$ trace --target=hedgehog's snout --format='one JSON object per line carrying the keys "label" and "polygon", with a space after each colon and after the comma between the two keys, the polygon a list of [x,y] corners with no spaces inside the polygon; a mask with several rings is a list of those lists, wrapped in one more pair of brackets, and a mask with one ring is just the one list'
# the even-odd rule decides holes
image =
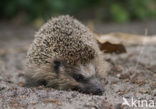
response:
{"label": "hedgehog's snout", "polygon": [[97,78],[93,77],[88,79],[84,82],[83,81],[81,85],[83,86],[80,86],[79,91],[84,93],[96,95],[102,95],[104,91],[104,89],[100,82]]}
{"label": "hedgehog's snout", "polygon": [[95,87],[93,91],[93,94],[100,95],[102,95],[104,90],[102,86],[103,85],[99,85]]}
{"label": "hedgehog's snout", "polygon": [[[90,65],[88,67],[86,66],[77,67],[73,67],[69,65],[65,64],[65,62],[59,60],[55,60],[53,63],[54,70],[58,76],[58,77],[62,77],[59,75],[63,75],[63,77],[73,80],[79,84],[77,84],[78,86],[73,87],[73,90],[75,90],[79,91],[83,93],[90,94],[98,95],[102,95],[104,91],[103,86],[102,86],[100,81],[98,77],[94,76],[96,75],[94,68],[94,66]],[[94,74],[88,77],[86,75],[82,75],[85,74]],[[71,85],[73,84],[71,81]],[[58,83],[57,85],[59,85]],[[92,70],[92,73],[91,72]]]}

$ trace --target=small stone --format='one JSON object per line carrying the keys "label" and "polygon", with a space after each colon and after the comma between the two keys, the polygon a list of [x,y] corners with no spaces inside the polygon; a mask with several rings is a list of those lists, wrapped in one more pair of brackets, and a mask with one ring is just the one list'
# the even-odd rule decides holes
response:
{"label": "small stone", "polygon": [[156,96],[156,89],[152,91],[152,96]]}

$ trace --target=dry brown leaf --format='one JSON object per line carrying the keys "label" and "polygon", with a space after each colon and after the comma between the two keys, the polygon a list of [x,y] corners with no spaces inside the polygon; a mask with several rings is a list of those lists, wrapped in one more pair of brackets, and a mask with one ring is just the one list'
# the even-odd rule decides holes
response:
{"label": "dry brown leaf", "polygon": [[118,32],[120,33],[112,33],[108,34],[96,35],[96,38],[99,43],[103,43],[108,42],[115,44],[119,44],[121,43],[125,45],[131,45],[146,44],[156,44],[156,36],[150,36],[140,35],[130,34],[122,33]]}
{"label": "dry brown leaf", "polygon": [[122,53],[126,53],[126,49],[125,49],[124,45],[120,44],[113,44],[107,41],[108,42],[103,43],[99,43],[99,45],[100,49],[106,53],[114,53],[118,54]]}

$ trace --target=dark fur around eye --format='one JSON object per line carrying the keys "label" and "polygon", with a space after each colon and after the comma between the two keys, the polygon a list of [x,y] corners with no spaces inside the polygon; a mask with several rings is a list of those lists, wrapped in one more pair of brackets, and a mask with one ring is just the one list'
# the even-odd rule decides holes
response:
{"label": "dark fur around eye", "polygon": [[56,73],[59,73],[59,67],[61,66],[61,62],[56,60],[54,62],[54,71],[55,69]]}
{"label": "dark fur around eye", "polygon": [[83,75],[79,74],[74,74],[73,77],[76,81],[81,82],[83,82],[85,79]]}

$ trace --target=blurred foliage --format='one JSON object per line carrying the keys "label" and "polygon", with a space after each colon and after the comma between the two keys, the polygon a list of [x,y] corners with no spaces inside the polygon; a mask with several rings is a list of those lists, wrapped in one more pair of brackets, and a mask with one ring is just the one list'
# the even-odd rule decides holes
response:
{"label": "blurred foliage", "polygon": [[104,20],[107,21],[124,22],[132,20],[141,20],[152,19],[156,18],[156,0],[1,0],[0,6],[1,14],[0,18],[11,18],[15,17],[19,15],[26,15],[29,20],[33,20],[39,18],[47,19],[51,16],[59,15],[61,14],[65,14],[78,15],[83,17],[84,14],[80,14],[85,12],[85,15],[90,15],[94,16],[95,19],[102,21]]}

